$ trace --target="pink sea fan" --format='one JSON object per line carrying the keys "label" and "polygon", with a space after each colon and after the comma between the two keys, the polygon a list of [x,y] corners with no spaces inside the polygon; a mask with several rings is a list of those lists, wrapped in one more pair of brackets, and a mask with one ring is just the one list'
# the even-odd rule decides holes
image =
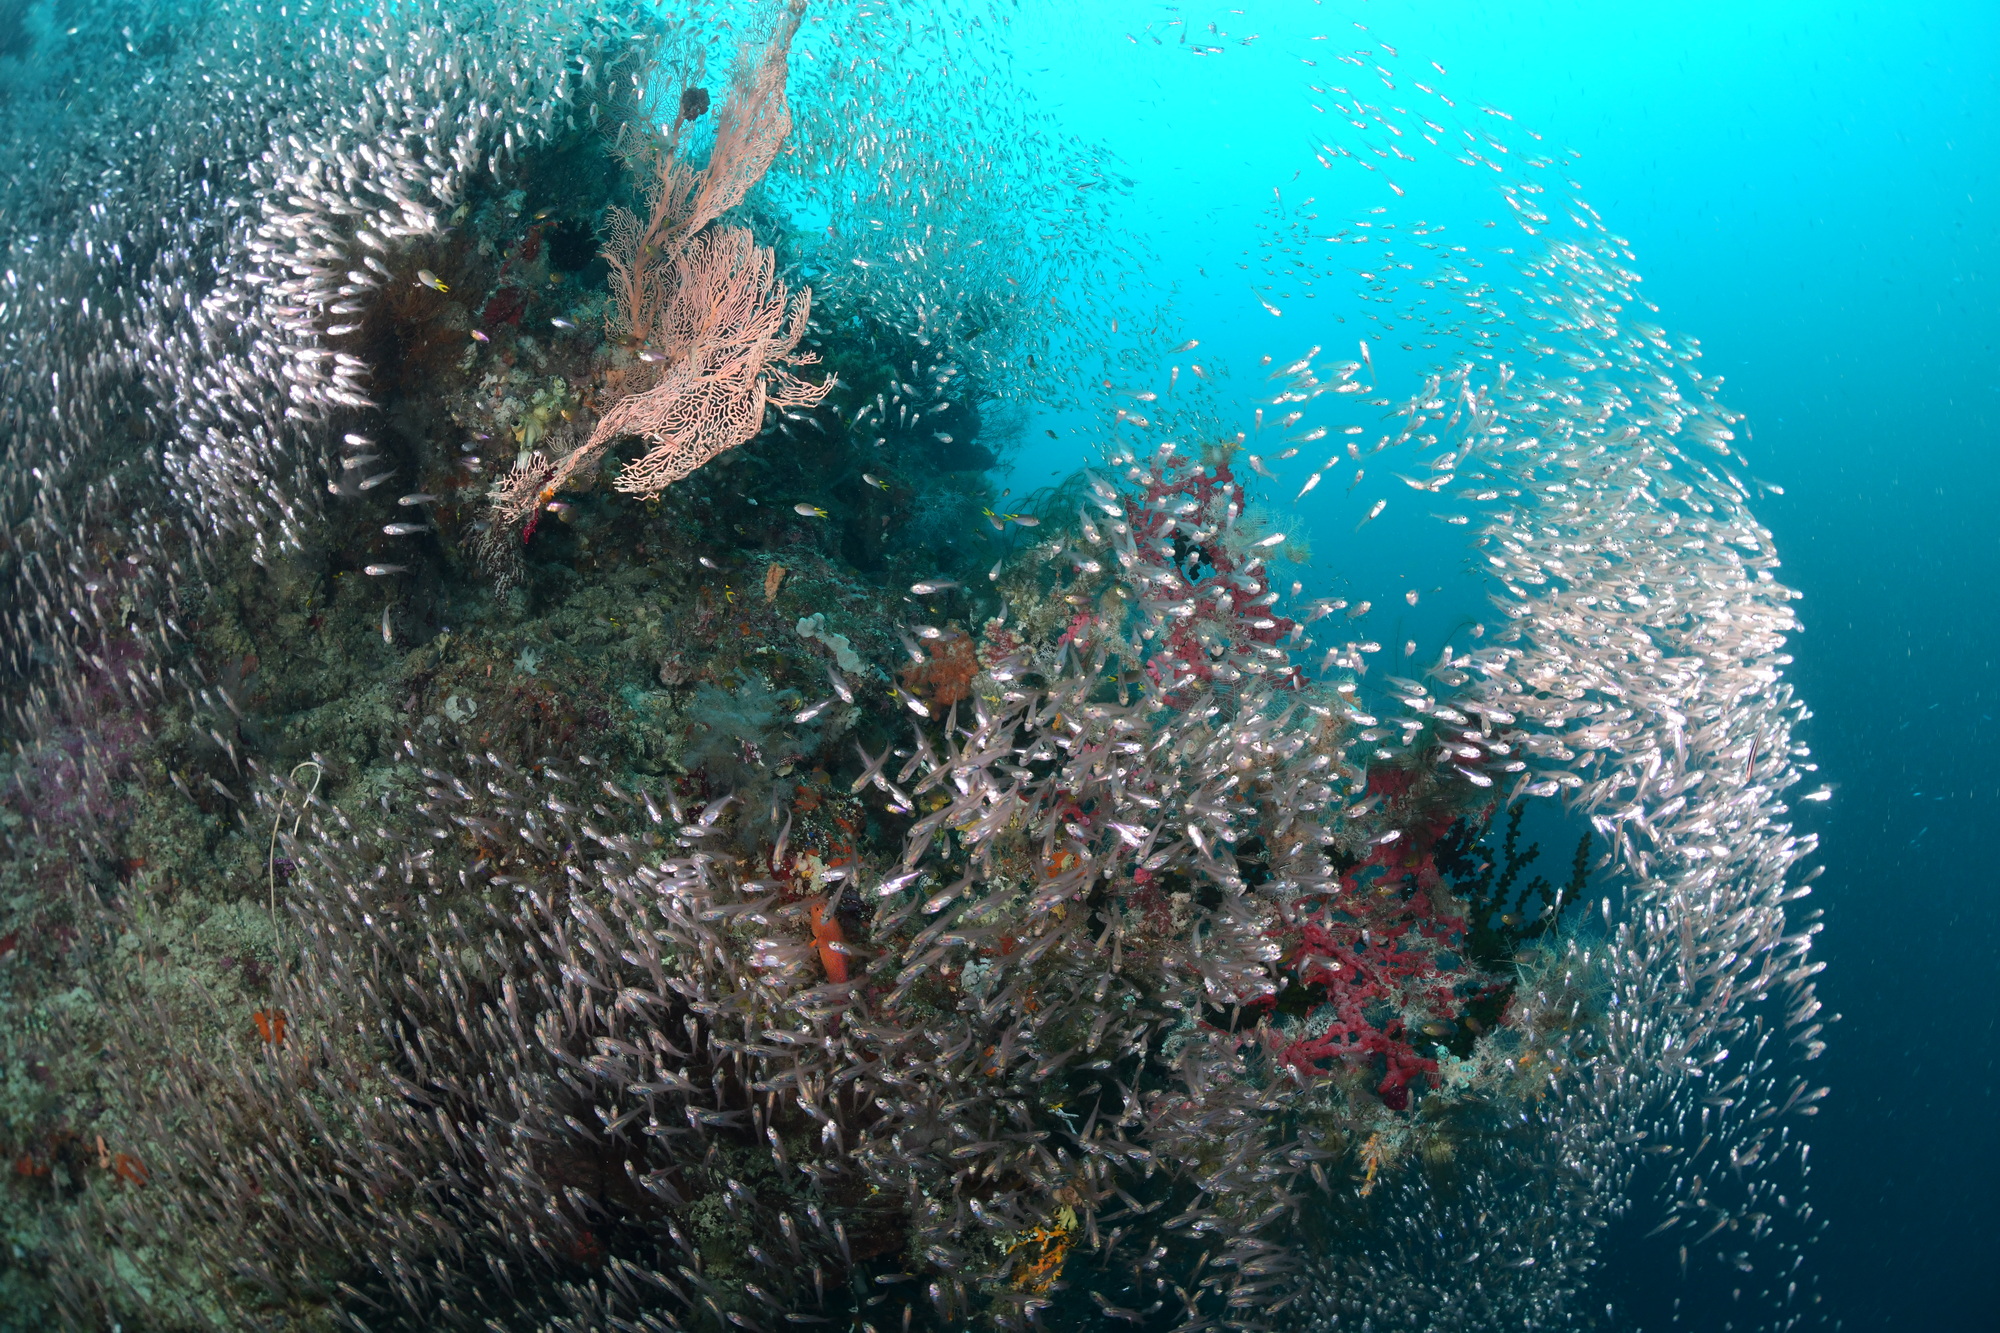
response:
{"label": "pink sea fan", "polygon": [[775,273],[774,254],[741,228],[712,228],[695,237],[673,260],[677,278],[656,336],[666,354],[665,371],[652,387],[618,401],[600,420],[583,449],[600,449],[618,436],[635,435],[655,446],[643,458],[621,470],[615,485],[621,490],[643,496],[656,495],[717,455],[754,437],[768,406],[801,407],[816,405],[831,388],[830,381],[816,384],[799,379],[789,368],[816,362],[815,354],[795,352],[810,312],[810,291],[791,296]]}
{"label": "pink sea fan", "polygon": [[697,170],[685,159],[681,139],[687,118],[677,120],[662,141],[623,142],[621,151],[647,171],[645,215],[614,208],[605,252],[615,304],[612,331],[630,345],[650,350],[651,380],[613,403],[584,441],[559,456],[529,455],[493,492],[495,532],[512,526],[553,497],[575,474],[594,467],[614,439],[636,435],[652,448],[618,474],[617,489],[650,498],[756,434],[768,407],[811,407],[827,396],[833,382],[809,383],[792,372],[818,358],[796,350],[810,314],[810,290],[791,293],[776,273],[775,256],[744,228],[722,225],[717,219],[740,202],[768,169],[792,124],[785,93],[789,47],[803,7],[788,8],[761,51],[740,61],[705,169]]}

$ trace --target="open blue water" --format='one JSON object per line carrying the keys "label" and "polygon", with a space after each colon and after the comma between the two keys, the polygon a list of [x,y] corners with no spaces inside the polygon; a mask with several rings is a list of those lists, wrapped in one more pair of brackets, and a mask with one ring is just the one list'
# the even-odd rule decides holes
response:
{"label": "open blue water", "polygon": [[[1828,1224],[1815,1259],[1833,1316],[1849,1329],[2000,1328],[1995,1198],[2000,1192],[2000,857],[2000,469],[2000,6],[1980,2],[1603,4],[1590,0],[1373,3],[1025,8],[1019,27],[1040,92],[1080,134],[1113,145],[1136,184],[1134,207],[1181,292],[1186,328],[1246,373],[1266,352],[1287,360],[1333,325],[1265,315],[1235,267],[1275,186],[1316,193],[1331,215],[1353,203],[1315,171],[1300,61],[1321,32],[1392,42],[1408,61],[1437,60],[1458,96],[1495,106],[1582,155],[1573,170],[1608,225],[1631,240],[1660,324],[1699,337],[1729,404],[1747,414],[1751,471],[1785,490],[1756,505],[1803,600],[1793,679],[1817,715],[1804,732],[1836,796],[1805,819],[1822,833],[1823,998],[1842,1017],[1820,1066],[1833,1091],[1813,1128],[1815,1202]],[[1125,37],[1176,18],[1259,40],[1202,56]],[[1634,1316],[1680,1293],[1644,1244],[1626,1250]],[[1314,549],[1314,572],[1330,578],[1371,560],[1342,524]],[[1687,1326],[1720,1327],[1726,1303],[1687,1310]]]}

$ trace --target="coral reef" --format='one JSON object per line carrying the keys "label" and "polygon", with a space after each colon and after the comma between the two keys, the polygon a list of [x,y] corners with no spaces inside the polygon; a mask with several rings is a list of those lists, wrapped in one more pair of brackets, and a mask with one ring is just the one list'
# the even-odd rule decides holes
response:
{"label": "coral reef", "polygon": [[[233,0],[78,26],[76,55],[141,92],[78,109],[49,92],[38,130],[0,144],[75,245],[10,234],[1,377],[18,448],[0,471],[0,835],[0,1215],[7,1317],[27,1327],[602,1329],[1264,1326],[1300,1312],[1390,1314],[1454,1244],[1482,1313],[1562,1309],[1631,1176],[1619,1150],[1666,1129],[1658,1089],[1692,1087],[1729,1057],[1762,1089],[1779,1077],[1743,995],[1784,994],[1810,1020],[1808,942],[1763,909],[1676,933],[1575,908],[1607,873],[1647,873],[1630,820],[1598,815],[1560,889],[1536,875],[1524,819],[1580,834],[1546,799],[1588,785],[1562,764],[1632,719],[1596,716],[1521,633],[1385,686],[1410,716],[1382,722],[1365,639],[1319,648],[1279,566],[1299,548],[1250,502],[1244,437],[1207,421],[1171,435],[1123,407],[1095,466],[1026,501],[1001,486],[1020,392],[1059,402],[1090,356],[1045,325],[1062,266],[1015,276],[998,257],[1030,224],[1057,238],[1103,170],[1022,118],[953,138],[904,104],[936,36],[849,23],[842,60],[790,60],[814,34],[794,4],[731,27],[567,3],[384,6],[328,13],[318,30]],[[1741,1163],[1785,1148],[1762,1104],[1716,1108],[1712,1139]],[[1673,1226],[1761,1217],[1758,1186],[1688,1201]],[[992,188],[985,143],[1040,155],[1043,191]],[[1427,384],[1409,419],[1457,394],[1485,430],[1499,384]],[[1300,401],[1354,382],[1307,359],[1277,376]],[[710,103],[706,53],[747,32],[728,90]],[[1698,1011],[1695,1046],[1655,1050],[1648,1022]],[[1494,1208],[1521,1181],[1561,1207]],[[874,244],[902,254],[907,283],[873,270]],[[880,170],[842,199],[837,164]]]}

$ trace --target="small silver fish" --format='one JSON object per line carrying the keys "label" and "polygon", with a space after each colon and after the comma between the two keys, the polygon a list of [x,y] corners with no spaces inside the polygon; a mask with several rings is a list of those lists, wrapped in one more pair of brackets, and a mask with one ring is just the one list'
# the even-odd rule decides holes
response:
{"label": "small silver fish", "polygon": [[947,580],[938,579],[924,581],[913,584],[910,589],[911,593],[920,596],[927,596],[940,592],[961,587],[958,582]]}
{"label": "small silver fish", "polygon": [[359,483],[359,490],[368,490],[388,480],[395,475],[395,470],[391,469],[365,479]]}
{"label": "small silver fish", "polygon": [[408,566],[387,564],[370,564],[365,566],[363,571],[367,576],[378,577],[407,572]]}
{"label": "small silver fish", "polygon": [[398,523],[385,524],[382,530],[385,535],[394,536],[410,535],[430,531],[429,525],[420,523]]}
{"label": "small silver fish", "polygon": [[470,336],[475,340],[481,343],[491,342],[489,336],[480,330],[473,330]]}
{"label": "small silver fish", "polygon": [[435,495],[424,493],[413,493],[399,497],[397,503],[401,506],[414,506],[424,504],[434,503],[439,499]]}
{"label": "small silver fish", "polygon": [[803,724],[811,722],[825,712],[835,701],[831,699],[826,699],[801,710],[793,715],[792,721],[797,724]]}
{"label": "small silver fish", "polygon": [[568,330],[573,330],[577,327],[573,322],[561,317],[555,317],[550,320],[551,325],[557,328]]}

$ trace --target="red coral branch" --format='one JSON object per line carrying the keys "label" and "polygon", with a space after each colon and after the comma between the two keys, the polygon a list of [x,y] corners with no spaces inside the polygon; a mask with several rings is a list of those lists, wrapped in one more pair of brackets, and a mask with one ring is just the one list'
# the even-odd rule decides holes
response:
{"label": "red coral branch", "polygon": [[1172,701],[1183,702],[1221,677],[1226,684],[1247,674],[1263,675],[1282,687],[1298,689],[1303,675],[1280,652],[1267,658],[1260,649],[1275,650],[1297,623],[1269,610],[1275,596],[1262,561],[1244,554],[1217,535],[1231,524],[1230,506],[1240,506],[1244,497],[1226,460],[1211,468],[1190,468],[1171,480],[1159,473],[1146,483],[1144,504],[1132,507],[1131,522],[1137,546],[1177,572],[1184,584],[1181,605],[1186,608],[1146,666],[1153,679],[1169,688]]}
{"label": "red coral branch", "polygon": [[1342,877],[1342,892],[1332,905],[1293,926],[1285,966],[1320,1002],[1313,1012],[1314,1034],[1282,1042],[1276,1061],[1303,1074],[1320,1071],[1335,1062],[1351,1066],[1380,1057],[1384,1071],[1376,1092],[1390,1109],[1408,1109],[1411,1085],[1422,1077],[1435,1081],[1438,1063],[1417,1053],[1411,1021],[1456,1022],[1469,1000],[1491,989],[1486,979],[1463,962],[1439,957],[1461,948],[1467,930],[1464,918],[1440,911],[1435,896],[1441,883],[1431,850],[1407,846],[1400,838],[1375,846],[1368,857]]}

